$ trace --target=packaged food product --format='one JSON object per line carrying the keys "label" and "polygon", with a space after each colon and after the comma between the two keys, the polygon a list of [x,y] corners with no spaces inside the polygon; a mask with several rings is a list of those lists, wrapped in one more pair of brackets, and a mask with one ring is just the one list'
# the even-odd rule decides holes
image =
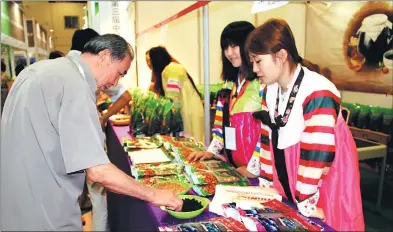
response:
{"label": "packaged food product", "polygon": [[166,181],[177,181],[185,183],[189,183],[189,182],[185,176],[184,173],[181,173],[176,175],[160,176],[146,177],[138,179],[137,180],[137,181],[147,185],[150,186],[151,186],[159,182]]}
{"label": "packaged food product", "polygon": [[214,195],[215,191],[216,184],[209,184],[207,185],[193,185],[193,190],[198,194],[196,195],[203,196],[209,196]]}
{"label": "packaged food product", "polygon": [[208,170],[212,171],[216,170],[220,170],[224,169],[225,170],[234,169],[233,167],[226,163],[222,161],[214,160],[210,160],[206,161],[200,161],[188,163],[185,167],[185,171],[189,174],[191,174],[196,171],[201,170]]}
{"label": "packaged food product", "polygon": [[246,227],[241,223],[234,220],[230,218],[218,217],[207,220],[199,222],[185,223],[172,226],[163,226],[159,227],[159,231],[178,231],[191,232],[189,231],[196,232],[210,232],[233,231],[247,231]]}
{"label": "packaged food product", "polygon": [[306,230],[311,231],[323,231],[324,229],[322,226],[314,222],[310,219],[305,217],[296,211],[292,211],[294,212],[289,212],[285,214],[287,216],[291,218],[303,226]]}
{"label": "packaged food product", "polygon": [[156,143],[152,141],[151,137],[143,137],[139,138],[123,138],[123,145],[125,149],[126,152],[128,152],[134,149],[153,149],[158,147]]}
{"label": "packaged food product", "polygon": [[[208,221],[213,221],[213,222],[221,224],[222,227],[221,227],[219,231],[247,231],[243,224],[231,218],[220,217],[216,217],[216,218],[209,219]],[[222,228],[223,227],[225,228]],[[226,230],[225,229],[226,227]]]}
{"label": "packaged food product", "polygon": [[208,161],[203,161],[188,163],[185,164],[185,172],[195,181],[194,184],[210,184],[206,183],[199,178],[198,179],[198,175],[202,175],[201,173],[207,172],[212,174],[216,179],[217,183],[235,183],[244,182],[248,183],[248,179],[240,175],[235,168],[226,163],[222,161],[214,160],[210,160]]}
{"label": "packaged food product", "polygon": [[[216,184],[209,184],[205,185],[193,185],[193,190],[200,196],[211,196],[215,194],[215,192]],[[250,184],[247,182],[240,181],[238,182],[219,183],[220,185],[241,186],[247,186]],[[188,176],[186,173],[186,177]],[[192,183],[192,179],[190,182]]]}
{"label": "packaged food product", "polygon": [[175,163],[149,163],[147,164],[138,164],[131,167],[131,174],[137,179],[144,177],[153,176],[160,176],[175,175],[181,172],[182,168],[179,164]]}
{"label": "packaged food product", "polygon": [[[154,188],[159,189],[167,189],[172,190],[177,194],[185,194],[188,192],[191,187],[192,186],[188,184],[188,185],[181,182],[175,181],[160,181],[153,185]],[[184,207],[184,202],[183,205]]]}
{"label": "packaged food product", "polygon": [[253,231],[262,232],[267,231],[258,220],[259,219],[253,218],[255,217],[251,217],[245,216],[247,217],[242,217],[241,219],[244,225],[248,231]]}
{"label": "packaged food product", "polygon": [[[242,222],[249,231],[322,231],[323,227],[315,223],[309,219],[301,215],[295,210],[281,202],[273,200],[267,204],[260,205],[257,208],[249,207],[244,208],[240,207],[238,203],[227,203],[222,205],[222,209],[225,217],[231,218],[237,221]],[[265,206],[269,204],[269,208]]]}
{"label": "packaged food product", "polygon": [[222,205],[228,203],[237,202],[241,201],[242,202],[249,202],[255,205],[260,205],[260,203],[266,202],[273,199],[282,200],[282,198],[275,189],[252,186],[225,186],[220,184],[216,186],[216,190],[215,195],[213,199],[209,205],[209,211],[215,213],[219,215],[224,215]]}
{"label": "packaged food product", "polygon": [[279,212],[283,213],[296,212],[296,210],[290,207],[282,202],[275,199],[269,201],[262,203],[261,203],[263,207],[267,208],[271,208],[271,209],[276,211]]}
{"label": "packaged food product", "polygon": [[218,182],[215,176],[212,172],[208,171],[199,170],[199,171],[194,172],[190,175],[189,175],[191,179],[193,184],[199,185],[214,184],[218,184]]}

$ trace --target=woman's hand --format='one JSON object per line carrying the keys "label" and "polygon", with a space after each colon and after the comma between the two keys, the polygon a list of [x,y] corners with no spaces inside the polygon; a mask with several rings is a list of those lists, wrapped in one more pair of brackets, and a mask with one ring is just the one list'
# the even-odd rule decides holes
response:
{"label": "woman's hand", "polygon": [[238,167],[236,170],[243,176],[249,178],[256,178],[258,177],[254,175],[248,171],[246,166],[240,166],[242,167]]}
{"label": "woman's hand", "polygon": [[313,211],[313,214],[312,212],[311,217],[319,218],[321,220],[325,222],[326,220],[324,212],[322,208],[317,207],[315,211]]}
{"label": "woman's hand", "polygon": [[198,151],[200,152],[195,152],[191,153],[189,157],[186,159],[190,162],[198,161],[200,160],[213,159],[214,155],[213,153],[206,151]]}

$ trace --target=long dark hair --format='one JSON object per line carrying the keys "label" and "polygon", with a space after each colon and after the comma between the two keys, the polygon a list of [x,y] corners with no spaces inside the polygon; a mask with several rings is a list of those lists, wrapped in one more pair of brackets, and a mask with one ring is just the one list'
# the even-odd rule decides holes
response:
{"label": "long dark hair", "polygon": [[[157,46],[152,48],[148,51],[152,68],[153,73],[155,77],[154,92],[158,93],[160,96],[164,96],[165,94],[162,81],[162,73],[166,66],[170,64],[171,62],[180,63],[177,60],[172,57],[166,49],[166,48],[161,46]],[[192,78],[187,71],[187,76],[195,90],[198,94],[201,97]]]}
{"label": "long dark hair", "polygon": [[[245,52],[247,56],[251,53],[262,55],[267,54],[274,54],[283,49],[287,51],[288,55],[288,61],[292,69],[295,68],[298,63],[312,71],[320,73],[320,69],[318,65],[314,64],[309,61],[304,59],[300,56],[298,52],[293,34],[288,24],[285,20],[279,19],[271,19],[266,22],[251,32],[247,40],[245,48]],[[247,62],[242,62],[242,67],[244,65],[244,70],[248,70],[248,74],[252,72],[252,68],[248,57]]]}
{"label": "long dark hair", "polygon": [[[245,63],[248,58],[245,54],[244,49],[245,43],[248,36],[255,28],[250,22],[244,21],[236,21],[227,25],[222,32],[220,40],[221,50],[222,68],[222,72],[221,76],[224,81],[231,81],[237,83],[238,75],[241,68],[234,67],[230,61],[226,58],[225,53],[225,49],[229,46],[239,46],[241,58],[242,60],[242,64]],[[252,74],[245,77],[252,79],[258,78],[255,74]]]}

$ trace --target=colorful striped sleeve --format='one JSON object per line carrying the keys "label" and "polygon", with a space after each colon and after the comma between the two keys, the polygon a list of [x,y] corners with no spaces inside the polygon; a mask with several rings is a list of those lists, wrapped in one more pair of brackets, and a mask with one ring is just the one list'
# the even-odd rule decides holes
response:
{"label": "colorful striped sleeve", "polygon": [[324,177],[328,172],[335,155],[335,136],[334,129],[340,108],[340,98],[327,89],[314,92],[307,97],[303,104],[303,113],[305,124],[305,128],[302,134],[300,143],[301,153],[299,166],[296,185],[296,199],[298,203],[298,210],[305,216],[311,216],[316,207],[319,197],[319,193],[318,189]]}
{"label": "colorful striped sleeve", "polygon": [[166,91],[165,93],[166,97],[171,98],[174,102],[175,106],[179,106],[179,105],[181,101],[181,93],[180,95],[181,83],[180,78],[176,78],[178,77],[172,75],[172,76],[169,77],[166,84]]}
{"label": "colorful striped sleeve", "polygon": [[[223,129],[223,117],[224,99],[218,97],[217,102],[216,109],[215,118],[212,131],[213,137],[212,141],[209,146],[208,151],[214,153],[212,154],[218,155],[224,147]],[[231,90],[233,86],[230,82],[225,82],[223,86],[221,91],[226,89],[227,90]]]}

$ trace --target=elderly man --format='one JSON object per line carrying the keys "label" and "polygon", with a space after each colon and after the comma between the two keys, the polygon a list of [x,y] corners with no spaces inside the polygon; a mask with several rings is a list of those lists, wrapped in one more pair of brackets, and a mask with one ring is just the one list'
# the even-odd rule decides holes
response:
{"label": "elderly man", "polygon": [[[105,193],[103,186],[96,183],[92,183],[90,180],[86,180],[87,181],[85,188],[81,196],[82,210],[84,205],[90,201],[92,206],[92,222],[91,229],[94,231],[109,231],[107,220],[108,220],[107,205],[106,199],[104,195]],[[118,112],[122,108],[127,105],[131,98],[130,93],[120,84],[118,84],[106,89],[102,91],[111,97],[113,103],[111,107],[103,114],[101,115],[100,120],[102,127],[105,123],[109,118],[109,117]],[[99,35],[96,31],[90,28],[76,30],[72,38],[71,48],[67,55],[73,57],[79,57],[87,43],[94,38]],[[86,195],[89,193],[90,198]]]}
{"label": "elderly man", "polygon": [[1,231],[19,230],[23,231],[42,230],[82,230],[79,206],[76,199],[81,194],[86,173],[89,179],[102,185],[111,191],[139,198],[160,206],[164,206],[178,210],[182,207],[182,202],[173,191],[153,189],[139,183],[111,164],[103,148],[103,136],[95,103],[95,94],[97,90],[103,90],[117,84],[118,80],[127,72],[134,57],[131,47],[121,36],[109,34],[96,37],[87,43],[80,57],[67,57],[42,61],[28,67],[18,76],[10,92],[4,108],[1,123]]}
{"label": "elderly man", "polygon": [[[117,113],[128,104],[131,100],[131,95],[122,85],[118,83],[117,85],[112,86],[109,88],[104,90],[103,92],[110,96],[113,103],[107,110],[106,112],[102,114],[100,118],[100,122],[103,128],[109,117]],[[71,49],[67,55],[72,56],[79,56],[81,53],[86,43],[95,37],[100,35],[96,31],[90,28],[76,30],[73,36],[72,41]]]}

